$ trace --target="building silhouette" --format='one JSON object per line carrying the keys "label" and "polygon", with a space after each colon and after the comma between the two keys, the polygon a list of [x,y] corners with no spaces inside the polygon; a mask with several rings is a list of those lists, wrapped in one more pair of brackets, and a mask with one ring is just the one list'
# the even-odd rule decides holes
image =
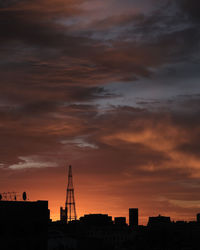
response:
{"label": "building silhouette", "polygon": [[[16,193],[10,192],[0,194],[0,250],[86,250],[170,250],[199,250],[200,220],[200,213],[196,215],[197,219],[194,221],[171,221],[170,216],[159,216],[150,217],[147,226],[140,226],[138,222],[138,208],[129,208],[129,225],[126,225],[126,217],[115,217],[113,222],[112,216],[105,214],[87,214],[75,220],[68,220],[68,214],[63,212],[63,220],[55,222],[50,221],[49,216],[48,201],[38,201],[32,202],[26,201],[26,192],[23,193],[23,201],[17,201]],[[73,187],[71,179],[67,188],[71,190]],[[72,179],[71,169],[67,178]],[[71,200],[66,199],[70,203],[74,203],[69,201]]]}
{"label": "building silhouette", "polygon": [[129,208],[129,225],[132,229],[133,228],[138,226],[138,208]]}
{"label": "building silhouette", "polygon": [[153,217],[149,217],[148,225],[149,227],[153,227],[168,226],[170,223],[171,225],[171,221],[170,217],[158,215],[159,216]]}
{"label": "building silhouette", "polygon": [[107,215],[108,214],[87,214],[89,215],[85,215],[79,218],[81,219],[79,219],[80,223],[81,223],[85,225],[89,225],[102,226],[109,226],[113,224],[112,217]]}
{"label": "building silhouette", "polygon": [[[68,182],[66,204],[65,209],[61,208],[61,221],[53,222],[49,224],[49,246],[48,250],[110,250],[199,250],[200,220],[200,214],[197,214],[197,220],[188,222],[182,221],[172,222],[170,218],[171,217],[158,215],[154,217],[150,217],[147,226],[139,226],[139,217],[138,208],[129,208],[129,225],[126,224],[126,217],[115,217],[113,222],[111,215],[105,214],[87,214],[79,218],[79,220],[71,220],[72,216],[68,216],[69,208],[72,213],[75,209],[74,192],[72,178],[71,167],[69,167]],[[68,208],[67,205],[71,205],[72,206]]]}
{"label": "building silhouette", "polygon": [[120,226],[125,226],[126,224],[126,217],[115,217],[114,220],[114,224]]}
{"label": "building silhouette", "polygon": [[199,222],[200,224],[200,214],[199,212],[196,216],[198,224]]}
{"label": "building silhouette", "polygon": [[0,203],[0,249],[3,250],[47,250],[48,234],[49,213],[48,206],[48,201],[37,201],[33,202],[27,201],[9,201],[1,200]]}

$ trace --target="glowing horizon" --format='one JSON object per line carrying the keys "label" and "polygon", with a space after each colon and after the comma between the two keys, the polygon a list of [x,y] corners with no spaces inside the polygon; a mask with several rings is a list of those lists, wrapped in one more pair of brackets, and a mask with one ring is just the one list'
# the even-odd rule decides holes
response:
{"label": "glowing horizon", "polygon": [[41,199],[48,200],[52,218],[59,218],[59,209],[65,202],[67,176],[65,167],[71,164],[73,168],[75,195],[78,216],[91,212],[104,213],[114,216],[128,216],[128,207],[139,207],[140,224],[146,224],[149,216],[168,215],[174,220],[193,220],[200,209],[200,157],[199,153],[200,143],[200,74],[199,51],[200,34],[199,27],[200,21],[199,16],[200,3],[194,0],[164,0],[160,1],[150,0],[50,0],[25,1],[21,0],[0,0],[0,47],[1,51],[0,76],[0,192],[10,190],[27,191],[31,199]]}

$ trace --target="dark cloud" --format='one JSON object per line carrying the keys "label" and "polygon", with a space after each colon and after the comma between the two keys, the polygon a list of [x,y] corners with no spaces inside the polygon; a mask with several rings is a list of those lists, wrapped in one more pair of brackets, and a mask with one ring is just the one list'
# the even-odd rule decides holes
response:
{"label": "dark cloud", "polygon": [[181,144],[183,145],[178,145],[177,150],[179,150],[179,151],[189,155],[192,155],[198,159],[200,158],[199,155],[199,148],[200,144],[199,139],[199,134],[194,136],[198,136],[198,139],[194,138],[193,137],[189,143]]}
{"label": "dark cloud", "polygon": [[19,2],[23,2],[25,0],[1,0],[0,3],[0,8],[5,8],[15,4]]}
{"label": "dark cloud", "polygon": [[[185,19],[181,16],[177,17],[175,14],[167,15],[169,10],[161,8],[147,15],[141,14],[136,14],[122,15],[114,17],[109,17],[91,25],[94,29],[87,36],[87,30],[85,32],[79,32],[79,30],[73,31],[63,23],[54,21],[60,17],[61,13],[52,11],[46,13],[43,8],[39,9],[35,8],[36,4],[32,5],[25,4],[19,5],[18,9],[13,8],[2,11],[0,16],[2,44],[4,57],[10,57],[9,52],[15,50],[16,56],[21,58],[22,62],[17,61],[20,59],[13,58],[13,62],[8,62],[5,67],[19,71],[25,67],[28,75],[31,79],[36,77],[41,82],[41,74],[44,79],[50,78],[49,81],[62,81],[75,83],[80,82],[93,84],[104,83],[109,80],[126,81],[134,81],[141,76],[150,77],[152,72],[149,68],[155,68],[159,67],[163,64],[185,59],[196,51],[199,38],[199,34],[194,26],[184,27],[185,23]],[[109,47],[102,41],[104,33],[96,39],[91,37],[99,25],[107,29],[116,28],[117,37],[109,41],[111,47]],[[69,8],[72,12],[71,14],[66,9],[66,20],[77,13]],[[77,4],[70,3],[69,7]],[[47,4],[44,0],[42,3],[46,5]],[[127,43],[127,39],[132,40]],[[123,27],[122,31],[119,27]],[[119,42],[119,37],[122,42]]]}
{"label": "dark cloud", "polygon": [[189,18],[193,21],[195,21],[199,22],[200,20],[200,5],[199,1],[191,0],[179,0],[176,2],[178,2],[182,9],[187,15],[188,13]]}

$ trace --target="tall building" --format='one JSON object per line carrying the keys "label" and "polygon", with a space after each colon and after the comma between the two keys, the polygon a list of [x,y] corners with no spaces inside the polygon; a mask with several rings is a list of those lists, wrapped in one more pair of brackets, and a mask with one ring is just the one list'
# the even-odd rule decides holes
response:
{"label": "tall building", "polygon": [[129,208],[129,225],[131,228],[139,226],[138,225],[138,208]]}
{"label": "tall building", "polygon": [[5,250],[9,250],[13,249],[18,250],[47,250],[48,232],[49,212],[48,205],[48,201],[37,201],[33,202],[27,201],[6,201],[0,200],[0,249]]}
{"label": "tall building", "polygon": [[200,223],[200,213],[198,213],[197,216],[197,222]]}
{"label": "tall building", "polygon": [[64,207],[60,207],[60,221],[67,222],[67,207],[63,208]]}

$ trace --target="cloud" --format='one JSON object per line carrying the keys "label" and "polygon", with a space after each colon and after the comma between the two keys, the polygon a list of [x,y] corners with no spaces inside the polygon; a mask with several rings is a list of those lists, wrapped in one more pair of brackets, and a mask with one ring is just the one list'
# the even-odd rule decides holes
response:
{"label": "cloud", "polygon": [[7,168],[14,170],[18,170],[34,168],[42,168],[55,167],[58,165],[54,162],[45,162],[38,160],[37,161],[37,157],[26,156],[26,157],[19,156],[19,160],[21,160],[16,164],[11,165]]}
{"label": "cloud", "polygon": [[70,144],[75,145],[81,148],[87,148],[98,149],[98,147],[94,144],[90,143],[85,140],[83,139],[85,138],[74,138],[76,139],[68,140],[62,140],[61,143],[64,144]]}
{"label": "cloud", "polygon": [[21,1],[25,1],[23,0],[1,0],[0,3],[0,8],[5,8],[15,4]]}
{"label": "cloud", "polygon": [[199,2],[197,2],[194,0],[184,0],[182,1],[178,0],[177,2],[178,2],[184,12],[188,14],[188,16],[191,20],[199,22],[200,21],[199,18],[200,11],[199,10],[199,6],[200,8]]}
{"label": "cloud", "polygon": [[0,163],[0,168],[4,168],[4,164]]}
{"label": "cloud", "polygon": [[[158,6],[156,10],[151,10],[145,14],[140,12],[125,14],[120,12],[119,15],[106,17],[91,23],[89,28],[82,30],[81,26],[81,22],[77,21],[77,26],[76,30],[72,30],[67,26],[60,22],[54,22],[61,17],[62,11],[69,22],[72,17],[77,19],[83,14],[82,18],[87,19],[84,17],[85,9],[80,4],[77,8],[78,1],[73,3],[70,0],[68,4],[69,11],[65,8],[60,8],[64,6],[63,1],[47,3],[47,1],[43,1],[39,11],[37,3],[30,2],[18,4],[14,7],[1,11],[1,30],[3,53],[5,61],[10,60],[4,65],[7,69],[1,72],[2,78],[9,84],[18,79],[25,84],[28,81],[30,86],[36,82],[39,84],[64,85],[92,85],[105,84],[111,81],[134,81],[140,77],[150,77],[153,73],[152,68],[158,68],[162,65],[179,60],[186,60],[182,57],[191,56],[196,51],[199,38],[199,33],[197,27],[193,24],[188,22],[181,13],[177,18],[176,12],[179,10],[172,4],[165,8]],[[114,28],[116,37],[110,37],[105,43],[104,38]],[[99,25],[104,25],[104,32],[97,35]],[[9,68],[12,69],[12,76],[8,75]],[[53,6],[56,6],[57,11],[53,11]],[[80,11],[74,12],[74,8]],[[197,39],[190,39],[195,36]],[[23,79],[19,76],[23,74]],[[106,23],[110,23],[108,27]]]}

